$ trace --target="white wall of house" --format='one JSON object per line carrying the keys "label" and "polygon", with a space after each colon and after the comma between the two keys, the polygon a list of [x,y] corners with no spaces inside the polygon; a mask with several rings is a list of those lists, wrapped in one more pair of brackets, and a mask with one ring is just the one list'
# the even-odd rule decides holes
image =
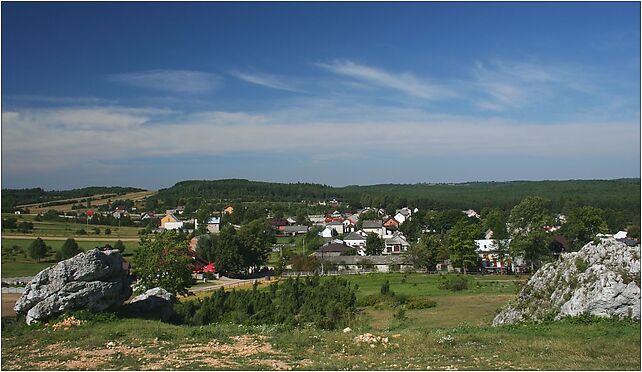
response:
{"label": "white wall of house", "polygon": [[183,228],[183,222],[181,221],[177,222],[167,222],[164,224],[164,228],[167,230],[177,230]]}
{"label": "white wall of house", "polygon": [[367,234],[374,233],[381,238],[383,236],[384,236],[386,230],[384,227],[381,227],[377,228],[362,228],[363,232]]}
{"label": "white wall of house", "polygon": [[343,223],[339,223],[341,224],[329,224],[325,227],[333,228],[332,229],[336,230],[338,234],[344,234],[344,227]]}
{"label": "white wall of house", "polygon": [[325,238],[332,238],[332,231],[333,231],[332,227],[328,226],[326,226],[326,228],[319,233],[319,235]]}
{"label": "white wall of house", "polygon": [[406,220],[406,218],[402,213],[398,213],[393,216],[393,217],[399,224],[403,224]]}

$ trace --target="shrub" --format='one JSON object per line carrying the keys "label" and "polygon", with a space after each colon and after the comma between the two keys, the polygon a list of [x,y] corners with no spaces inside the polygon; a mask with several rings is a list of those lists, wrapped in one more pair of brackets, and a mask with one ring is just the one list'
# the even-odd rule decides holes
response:
{"label": "shrub", "polygon": [[381,295],[373,294],[359,298],[357,301],[357,306],[361,307],[365,307],[374,306],[380,303],[384,302],[384,300]]}
{"label": "shrub", "polygon": [[388,295],[390,292],[390,287],[389,282],[387,279],[383,285],[382,285],[380,289],[380,293],[383,295]]}
{"label": "shrub", "polygon": [[80,229],[76,231],[75,234],[78,235],[87,235],[87,231],[86,233],[85,229]]}
{"label": "shrub", "polygon": [[399,307],[397,312],[394,314],[394,318],[395,318],[399,320],[403,320],[402,321],[407,319],[406,315],[405,314],[405,310],[403,307]]}
{"label": "shrub", "polygon": [[111,229],[109,228],[105,228],[104,234],[106,235],[110,235],[111,233]]}
{"label": "shrub", "polygon": [[410,297],[408,301],[406,303],[406,308],[409,309],[426,309],[431,308],[436,306],[436,302],[426,297]]}
{"label": "shrub", "polygon": [[575,260],[575,265],[578,271],[578,272],[582,273],[586,271],[587,270],[589,265],[587,261],[586,261],[580,257],[577,257]]}
{"label": "shrub", "polygon": [[468,288],[468,280],[465,276],[459,275],[454,276],[450,275],[445,275],[447,276],[441,275],[441,281],[439,285],[439,289],[445,289],[453,291],[460,291]]}
{"label": "shrub", "polygon": [[295,279],[289,278],[279,283],[271,284],[266,291],[257,289],[226,292],[221,289],[209,297],[202,300],[192,301],[176,304],[174,308],[177,315],[177,322],[195,325],[202,325],[214,323],[229,322],[247,325],[278,324],[286,326],[300,326],[311,325],[318,328],[327,329],[334,329],[347,325],[353,318],[356,306],[356,297],[354,289],[346,279],[334,278],[322,281],[317,276],[301,279]]}

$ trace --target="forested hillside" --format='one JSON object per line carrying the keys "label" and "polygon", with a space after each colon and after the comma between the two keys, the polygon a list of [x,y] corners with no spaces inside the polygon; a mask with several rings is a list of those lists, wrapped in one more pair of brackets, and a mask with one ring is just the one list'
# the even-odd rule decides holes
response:
{"label": "forested hillside", "polygon": [[561,212],[580,206],[589,205],[624,214],[627,220],[639,219],[640,209],[640,179],[598,180],[540,181],[484,182],[453,184],[388,184],[365,186],[332,187],[326,185],[306,183],[291,183],[287,184],[260,182],[237,179],[207,181],[183,181],[169,188],[160,190],[156,197],[160,203],[168,206],[194,198],[211,201],[239,202],[256,201],[289,201],[293,202],[325,200],[336,198],[354,208],[366,206],[375,206],[387,208],[398,208],[404,206],[417,207],[421,209],[463,209],[472,208],[478,210],[491,207],[509,210],[526,196],[540,196],[550,200],[552,212]]}

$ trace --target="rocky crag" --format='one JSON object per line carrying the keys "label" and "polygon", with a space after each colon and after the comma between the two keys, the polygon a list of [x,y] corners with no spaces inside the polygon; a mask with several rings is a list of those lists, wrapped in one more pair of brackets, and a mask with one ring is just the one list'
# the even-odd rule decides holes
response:
{"label": "rocky crag", "polygon": [[521,291],[516,301],[503,309],[493,320],[493,326],[516,323],[522,321],[537,321],[550,318],[557,319],[584,314],[589,314],[602,317],[627,318],[640,319],[640,245],[632,247],[608,237],[597,243],[589,243],[577,252],[562,254],[559,261],[546,264],[535,273]]}
{"label": "rocky crag", "polygon": [[87,309],[91,311],[101,311],[118,307],[132,295],[131,282],[126,263],[118,250],[102,251],[95,249],[77,255],[72,258],[60,262],[54,266],[46,269],[37,274],[26,287],[25,291],[14,307],[16,313],[26,315],[27,324],[45,320],[69,310],[82,309]]}

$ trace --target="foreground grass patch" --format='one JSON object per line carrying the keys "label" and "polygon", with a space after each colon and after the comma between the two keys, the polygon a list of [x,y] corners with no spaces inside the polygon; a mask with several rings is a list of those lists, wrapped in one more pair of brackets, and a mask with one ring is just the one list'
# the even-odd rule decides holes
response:
{"label": "foreground grass patch", "polygon": [[[395,308],[388,305],[360,307],[349,332],[324,330],[304,326],[296,329],[282,324],[249,326],[226,323],[211,324],[203,326],[181,326],[146,320],[103,317],[103,321],[89,322],[64,331],[41,326],[31,327],[4,318],[2,332],[2,370],[29,369],[35,370],[108,369],[256,370],[293,369],[320,370],[429,370],[434,369],[501,370],[640,370],[640,323],[614,320],[573,319],[537,324],[522,324],[492,328],[490,323],[498,309],[515,297],[514,277],[471,276],[469,289],[458,292],[438,289],[439,275],[425,275],[379,274],[370,276],[348,276],[344,278],[359,284],[359,296],[379,293],[381,285],[388,279],[393,292],[435,301],[436,306],[423,309],[406,310],[406,320],[395,317]],[[367,333],[380,337],[378,342],[367,343],[356,337]]]}

